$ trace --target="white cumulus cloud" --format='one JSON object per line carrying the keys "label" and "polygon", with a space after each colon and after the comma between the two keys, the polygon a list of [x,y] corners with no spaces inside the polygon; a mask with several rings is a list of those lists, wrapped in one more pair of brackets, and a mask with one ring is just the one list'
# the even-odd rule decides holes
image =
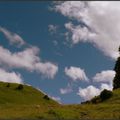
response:
{"label": "white cumulus cloud", "polygon": [[34,47],[30,48],[26,48],[25,50],[19,52],[15,52],[13,53],[9,50],[1,46],[0,47],[0,63],[1,65],[5,65],[10,67],[21,68],[25,68],[29,70],[32,70],[33,69],[33,65],[38,61],[39,61],[39,57],[37,56],[38,52],[38,48]]}
{"label": "white cumulus cloud", "polygon": [[113,89],[113,85],[111,83],[107,84],[108,83],[102,83],[100,87],[101,91],[105,89],[110,90],[112,90]]}
{"label": "white cumulus cloud", "polygon": [[115,77],[115,71],[111,70],[104,70],[99,73],[96,73],[96,74],[93,78],[94,81],[97,82],[107,82],[111,83],[112,82],[114,77]]}
{"label": "white cumulus cloud", "polygon": [[98,88],[92,85],[87,86],[89,87],[83,88],[79,87],[79,89],[77,95],[78,95],[86,101],[87,100],[89,100],[96,96],[98,96],[102,90],[103,92],[104,89],[111,90],[112,90],[113,86],[112,88],[112,84],[102,83],[101,84],[99,88]]}
{"label": "white cumulus cloud", "polygon": [[[0,46],[0,64],[1,66],[5,66],[9,68],[20,68],[25,69],[29,71],[35,71],[45,76],[45,77],[52,78],[54,77],[58,70],[58,66],[57,65],[52,63],[48,61],[47,62],[43,62],[39,56],[39,52],[40,50],[39,48],[35,46],[29,45],[30,46],[26,46],[25,49],[22,50],[17,52],[12,52],[8,49],[7,49],[2,46]],[[25,44],[27,44],[20,36],[15,33],[13,33],[2,27],[0,27],[0,32],[2,32],[4,34],[11,44],[15,44],[21,46]]]}
{"label": "white cumulus cloud", "polygon": [[65,71],[64,69],[65,74],[69,77],[74,81],[79,80],[83,80],[88,81],[88,78],[85,73],[84,70],[78,67],[71,66],[70,68],[65,67]]}
{"label": "white cumulus cloud", "polygon": [[15,44],[19,46],[21,46],[25,44],[25,42],[18,34],[14,33],[13,33],[2,27],[0,27],[0,32],[2,32],[9,41],[11,44]]}
{"label": "white cumulus cloud", "polygon": [[87,100],[89,100],[93,98],[94,97],[99,95],[101,91],[105,90],[103,89],[112,90],[113,88],[113,87],[111,83],[101,83],[99,88],[95,87],[97,86],[89,85],[88,87],[84,88],[79,87],[79,89],[77,95],[78,95],[86,101]]}
{"label": "white cumulus cloud", "polygon": [[77,94],[85,100],[89,100],[95,96],[99,95],[100,94],[100,90],[92,85],[89,86],[85,88],[81,88],[80,86],[78,93]]}
{"label": "white cumulus cloud", "polygon": [[18,52],[13,53],[7,49],[6,49],[1,46],[0,47],[0,64],[6,66],[10,67],[11,68],[21,68],[31,71],[36,71],[40,73],[49,78],[53,78],[58,70],[58,66],[50,62],[41,62],[41,60],[38,55],[39,51],[39,48],[35,47],[27,48],[25,50]]}
{"label": "white cumulus cloud", "polygon": [[71,93],[73,90],[71,85],[69,83],[66,88],[62,88],[60,89],[60,93],[63,94]]}
{"label": "white cumulus cloud", "polygon": [[20,74],[18,73],[13,72],[9,72],[5,70],[0,68],[0,81],[12,83],[22,83],[23,81]]}
{"label": "white cumulus cloud", "polygon": [[52,99],[60,103],[61,102],[61,98],[56,96],[51,96]]}
{"label": "white cumulus cloud", "polygon": [[53,34],[54,32],[55,34],[58,28],[58,26],[56,25],[51,24],[47,26],[49,27],[48,28],[49,32]]}
{"label": "white cumulus cloud", "polygon": [[42,63],[43,62],[40,62],[36,63],[34,67],[36,67],[34,69],[40,73],[41,73],[47,77],[50,78],[54,78],[54,77],[58,71],[58,66],[57,65],[50,62],[46,62]]}
{"label": "white cumulus cloud", "polygon": [[119,35],[120,33],[120,9],[120,2],[118,1],[66,1],[62,2],[56,2],[53,7],[55,11],[59,12],[70,19],[71,20],[73,19],[77,21],[79,23],[75,25],[75,24],[69,22],[65,24],[65,26],[72,34],[72,43],[75,44],[79,43],[80,42],[88,42],[92,44],[97,48],[101,50],[105,55],[113,59],[116,59],[119,55],[118,50],[120,43]]}
{"label": "white cumulus cloud", "polygon": [[72,34],[72,43],[75,44],[79,43],[80,42],[88,42],[88,39],[92,38],[91,39],[95,36],[95,34],[89,31],[87,27],[82,27],[79,25],[76,26],[74,25],[70,22],[65,24],[65,28],[71,32]]}
{"label": "white cumulus cloud", "polygon": [[77,94],[85,100],[89,100],[95,96],[99,95],[101,91],[105,89],[110,90],[114,89],[113,88],[113,79],[115,75],[115,71],[111,70],[104,70],[99,73],[95,73],[97,74],[92,78],[93,80],[93,82],[99,82],[100,84],[101,85],[97,88],[96,86],[90,85],[88,87],[84,88],[79,87],[78,93]]}

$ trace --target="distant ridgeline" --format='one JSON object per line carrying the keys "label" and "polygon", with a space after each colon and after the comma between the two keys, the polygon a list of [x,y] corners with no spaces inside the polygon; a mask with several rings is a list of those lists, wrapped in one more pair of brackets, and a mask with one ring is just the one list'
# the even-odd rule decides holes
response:
{"label": "distant ridgeline", "polygon": [[[114,70],[115,70],[116,74],[113,80],[113,90],[120,88],[120,56],[119,56],[116,62]],[[119,54],[120,52],[120,46],[119,48]]]}

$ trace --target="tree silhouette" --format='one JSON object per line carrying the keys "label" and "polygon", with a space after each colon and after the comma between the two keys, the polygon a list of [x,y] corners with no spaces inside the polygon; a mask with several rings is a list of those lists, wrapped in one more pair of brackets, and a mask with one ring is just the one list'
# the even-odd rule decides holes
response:
{"label": "tree silhouette", "polygon": [[16,89],[18,90],[22,90],[23,89],[23,85],[21,84],[20,83]]}
{"label": "tree silhouette", "polygon": [[[116,74],[113,80],[113,90],[116,89],[120,88],[120,58],[119,56],[116,62],[114,70],[116,73]],[[119,54],[120,52],[120,46],[119,48]]]}
{"label": "tree silhouette", "polygon": [[100,97],[102,101],[109,99],[113,94],[112,91],[110,91],[106,89],[105,89],[100,93]]}

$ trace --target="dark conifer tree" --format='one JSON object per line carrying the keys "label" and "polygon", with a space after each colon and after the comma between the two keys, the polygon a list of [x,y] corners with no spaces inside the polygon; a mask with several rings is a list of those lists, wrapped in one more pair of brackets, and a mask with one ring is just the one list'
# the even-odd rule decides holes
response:
{"label": "dark conifer tree", "polygon": [[[119,56],[116,62],[114,70],[116,73],[116,74],[113,81],[113,90],[116,89],[120,88],[120,58]],[[120,52],[120,46],[119,48],[119,54]]]}

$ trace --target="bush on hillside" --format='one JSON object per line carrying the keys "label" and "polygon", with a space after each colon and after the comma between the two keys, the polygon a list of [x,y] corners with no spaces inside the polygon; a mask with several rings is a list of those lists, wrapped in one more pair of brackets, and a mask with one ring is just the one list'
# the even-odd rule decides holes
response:
{"label": "bush on hillside", "polygon": [[23,89],[23,85],[21,84],[17,86],[19,87],[15,88],[18,90],[22,90]]}
{"label": "bush on hillside", "polygon": [[102,101],[103,101],[110,98],[113,94],[112,91],[110,91],[105,89],[100,93],[100,97]]}
{"label": "bush on hillside", "polygon": [[96,104],[101,102],[101,100],[100,96],[96,96],[90,101],[94,104]]}
{"label": "bush on hillside", "polygon": [[9,82],[6,86],[6,87],[10,87],[10,83]]}
{"label": "bush on hillside", "polygon": [[44,97],[43,98],[47,100],[51,99],[47,96],[49,95],[44,95]]}
{"label": "bush on hillside", "polygon": [[81,102],[81,104],[90,104],[92,102],[88,100],[84,102]]}

